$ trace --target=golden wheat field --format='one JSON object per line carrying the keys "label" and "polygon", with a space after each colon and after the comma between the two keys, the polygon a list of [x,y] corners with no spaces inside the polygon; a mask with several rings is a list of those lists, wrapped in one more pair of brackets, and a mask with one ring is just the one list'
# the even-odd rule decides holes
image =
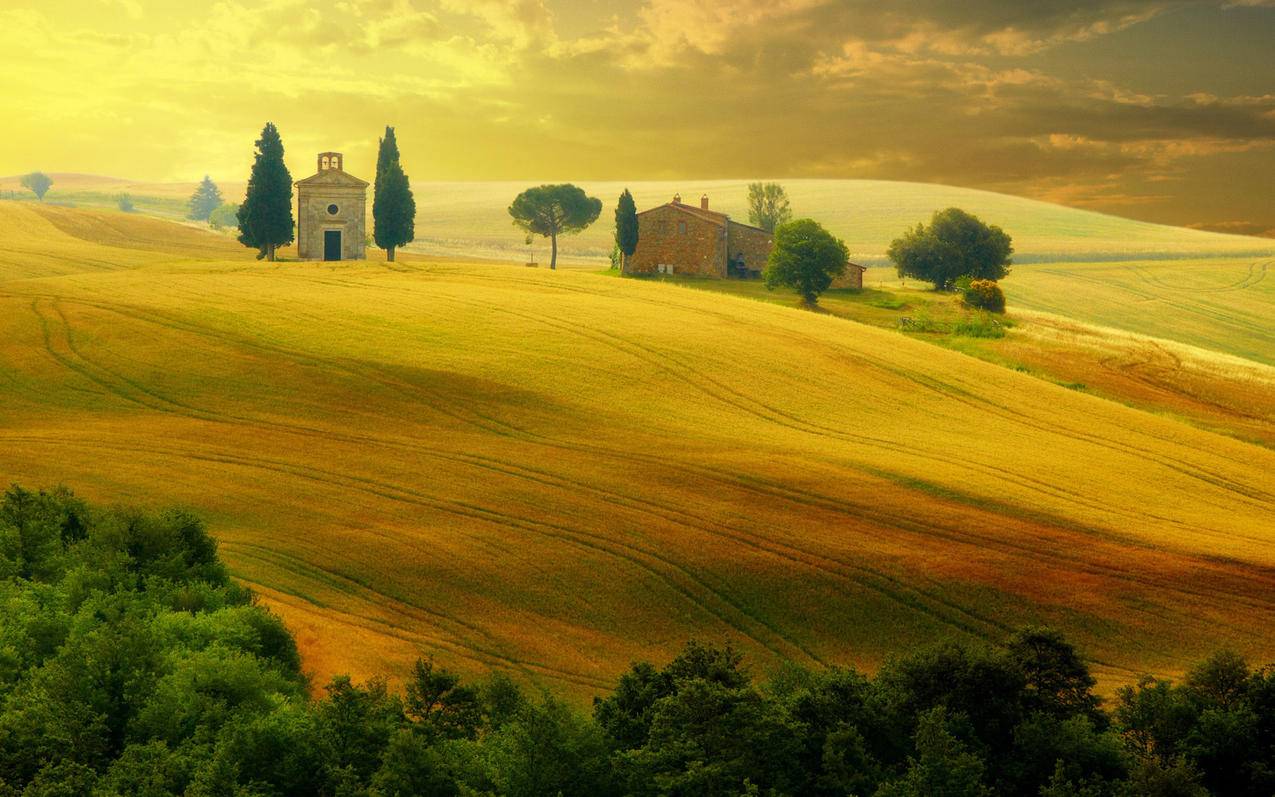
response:
{"label": "golden wheat field", "polygon": [[582,697],[600,692],[633,659],[668,655],[692,636],[735,640],[756,664],[848,662],[871,668],[889,651],[944,637],[997,639],[1022,622],[1049,623],[1081,643],[1107,684],[1149,670],[1168,674],[1223,644],[1262,661],[1275,656],[1275,451],[1064,387],[900,334],[832,316],[677,286],[440,258],[335,264],[257,261],[226,237],[120,214],[0,202],[0,479],[36,486],[64,482],[94,500],[186,505],[206,518],[235,574],[289,621],[312,673],[396,674],[423,653],[465,673],[498,668]]}
{"label": "golden wheat field", "polygon": [[1177,341],[1232,354],[1275,366],[1275,289],[1275,258],[1207,258],[1199,260],[1043,264],[1018,267],[1005,284],[1009,296],[1018,306],[1066,315],[1072,318]]}

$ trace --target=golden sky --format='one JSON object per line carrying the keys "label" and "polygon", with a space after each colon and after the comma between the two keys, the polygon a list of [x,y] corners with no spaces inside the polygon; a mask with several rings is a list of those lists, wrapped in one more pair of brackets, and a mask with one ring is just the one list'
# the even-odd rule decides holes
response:
{"label": "golden sky", "polygon": [[143,180],[246,179],[253,141],[266,119],[280,126],[294,178],[309,174],[318,150],[344,150],[349,171],[367,174],[384,124],[396,125],[405,167],[413,179],[639,179],[742,177],[856,177],[914,180],[986,188],[1158,221],[1275,234],[1275,0],[630,0],[210,0],[196,3],[141,0],[3,0],[0,4],[0,175],[40,170],[105,174]]}

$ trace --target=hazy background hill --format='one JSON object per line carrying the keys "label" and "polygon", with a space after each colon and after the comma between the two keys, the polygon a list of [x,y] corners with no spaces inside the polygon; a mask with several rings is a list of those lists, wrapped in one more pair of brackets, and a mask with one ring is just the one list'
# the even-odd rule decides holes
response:
{"label": "hazy background hill", "polygon": [[[865,180],[780,180],[790,194],[795,215],[815,218],[848,243],[854,257],[865,264],[883,264],[887,244],[911,224],[927,220],[935,210],[957,205],[1003,227],[1014,236],[1017,262],[1155,259],[1225,255],[1275,254],[1275,241],[1153,224],[991,192],[931,184]],[[422,252],[525,262],[533,251],[538,262],[547,262],[548,243],[538,238],[529,249],[505,211],[515,195],[535,182],[414,182],[413,186],[418,208],[416,243],[408,249]],[[605,205],[598,222],[582,234],[562,239],[560,252],[564,262],[587,266],[603,263],[611,249],[615,200],[624,188],[631,189],[640,211],[669,201],[679,192],[685,202],[697,204],[701,195],[709,194],[710,207],[747,222],[747,180],[677,181],[579,182],[589,193],[602,199]],[[185,201],[194,189],[194,183],[148,183],[84,175],[56,175],[47,201],[71,203],[82,207],[115,208],[117,194],[128,193],[140,211],[177,219],[185,215]],[[237,202],[244,189],[244,182],[218,183],[226,199]],[[0,179],[0,191],[31,196],[17,187],[17,177]],[[298,170],[294,179],[309,174]]]}

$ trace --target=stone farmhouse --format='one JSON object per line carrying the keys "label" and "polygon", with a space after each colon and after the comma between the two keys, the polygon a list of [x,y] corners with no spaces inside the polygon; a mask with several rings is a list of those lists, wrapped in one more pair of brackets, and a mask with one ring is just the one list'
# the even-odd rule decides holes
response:
{"label": "stone farmhouse", "polygon": [[298,255],[301,259],[333,261],[351,259],[364,259],[366,240],[365,224],[366,210],[366,191],[369,183],[344,172],[342,153],[326,152],[318,155],[318,172],[312,176],[296,182],[298,199],[297,230]]}
{"label": "stone farmhouse", "polygon": [[722,278],[759,276],[772,248],[771,234],[762,229],[731,220],[728,215],[710,210],[708,196],[702,196],[698,207],[683,204],[680,195],[676,195],[672,202],[638,213],[638,243],[634,254],[626,259],[625,272],[633,274],[678,274]]}
{"label": "stone farmhouse", "polygon": [[[702,196],[698,207],[684,204],[679,193],[669,203],[638,213],[638,243],[634,254],[625,261],[625,274],[676,274],[723,278],[759,278],[773,245],[772,235],[762,229],[734,221],[726,214],[710,210],[708,196]],[[861,289],[865,267],[850,263],[842,276],[834,280],[832,287]]]}

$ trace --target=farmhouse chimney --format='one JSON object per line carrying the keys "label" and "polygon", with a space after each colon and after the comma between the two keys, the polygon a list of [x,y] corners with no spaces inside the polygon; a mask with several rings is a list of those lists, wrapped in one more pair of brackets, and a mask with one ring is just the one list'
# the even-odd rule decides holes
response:
{"label": "farmhouse chimney", "polygon": [[703,194],[701,198],[701,210],[709,210],[709,200],[707,194]]}
{"label": "farmhouse chimney", "polygon": [[680,193],[676,193],[673,198],[673,204],[682,204],[682,199]]}

